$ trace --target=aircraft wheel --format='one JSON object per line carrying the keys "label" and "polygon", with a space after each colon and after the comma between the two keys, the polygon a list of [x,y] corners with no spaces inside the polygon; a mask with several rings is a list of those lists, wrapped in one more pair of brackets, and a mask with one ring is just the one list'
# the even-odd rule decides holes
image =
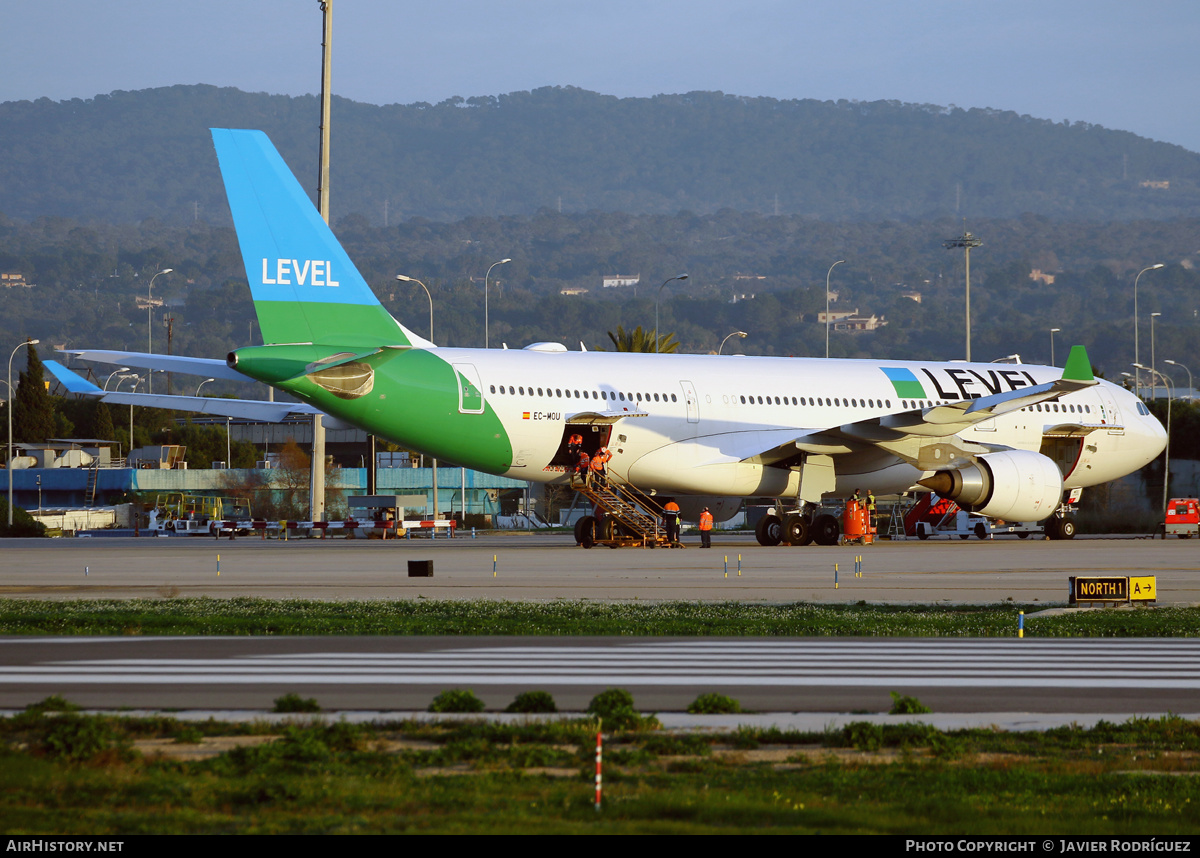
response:
{"label": "aircraft wheel", "polygon": [[818,545],[829,546],[837,545],[840,535],[840,528],[836,518],[829,514],[823,514],[814,520],[811,528],[813,539]]}
{"label": "aircraft wheel", "polygon": [[580,543],[584,549],[591,549],[596,543],[597,520],[592,516],[585,516],[580,521]]}
{"label": "aircraft wheel", "polygon": [[782,524],[777,515],[765,515],[759,521],[755,529],[756,538],[760,545],[771,547],[779,545],[783,538],[783,531]]}
{"label": "aircraft wheel", "polygon": [[615,535],[616,529],[612,520],[607,517],[601,518],[597,517],[595,529],[596,540],[606,542],[611,541]]}
{"label": "aircraft wheel", "polygon": [[1074,521],[1069,518],[1062,519],[1058,529],[1059,533],[1059,538],[1065,540],[1074,538],[1076,531],[1076,526]]}
{"label": "aircraft wheel", "polygon": [[790,546],[805,546],[811,544],[813,537],[811,522],[802,516],[794,516],[789,518],[784,529],[784,539]]}

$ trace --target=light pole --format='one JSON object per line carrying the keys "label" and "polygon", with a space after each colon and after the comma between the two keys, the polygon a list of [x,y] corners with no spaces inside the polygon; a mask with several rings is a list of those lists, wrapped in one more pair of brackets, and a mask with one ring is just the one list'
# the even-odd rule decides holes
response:
{"label": "light pole", "polygon": [[199,398],[200,390],[204,384],[211,382],[215,380],[214,378],[207,378],[198,385],[196,389],[195,396]]}
{"label": "light pole", "polygon": [[659,305],[662,289],[671,282],[676,281],[684,281],[688,279],[688,274],[682,274],[668,279],[660,286],[656,297],[655,320],[655,354],[660,353],[659,344]]}
{"label": "light pole", "polygon": [[962,236],[942,242],[945,249],[949,249],[962,247],[965,252],[965,268],[966,272],[965,279],[965,307],[966,319],[965,358],[967,362],[971,362],[971,327],[970,304],[970,249],[981,246],[983,242],[969,232],[965,232]]}
{"label": "light pole", "polygon": [[1056,366],[1055,357],[1055,341],[1054,334],[1062,330],[1059,328],[1056,327],[1049,329],[1051,350],[1051,366]]}
{"label": "light pole", "polygon": [[[400,274],[395,278],[402,282],[417,282],[425,291],[429,301],[429,340],[433,343],[433,304],[431,295],[426,285],[420,280]],[[432,520],[438,520],[438,492],[437,477],[438,469],[436,457],[433,457],[431,474],[432,484]],[[486,275],[485,277],[485,308],[486,304]],[[486,336],[486,309],[485,311],[485,340]]]}
{"label": "light pole", "polygon": [[[1135,344],[1135,365],[1140,362],[1139,340],[1138,299],[1138,282],[1141,275],[1150,270],[1155,270],[1163,268],[1165,264],[1157,263],[1141,270],[1135,278],[1134,295],[1134,322]],[[1140,396],[1140,371],[1135,374],[1135,395]]]}
{"label": "light pole", "polygon": [[[127,464],[134,448],[133,421],[133,403],[131,400],[130,405],[130,423],[129,427],[130,441],[130,445],[127,457]],[[119,381],[116,389],[119,389],[120,383],[127,378],[132,378],[134,381],[130,392],[135,392],[142,379],[140,375],[136,373],[132,373],[127,375],[123,375]]]}
{"label": "light pole", "polygon": [[722,354],[723,347],[729,338],[736,336],[743,339],[748,336],[747,332],[739,331],[734,331],[726,336],[722,341],[719,347],[718,355]]}
{"label": "light pole", "polygon": [[1155,352],[1155,318],[1161,316],[1161,312],[1155,312],[1150,314],[1151,322],[1151,361],[1152,399],[1156,399],[1157,395],[1157,384],[1155,380],[1156,367]]}
{"label": "light pole", "polygon": [[1189,368],[1181,363],[1170,360],[1165,360],[1164,363],[1174,366],[1178,366],[1185,369],[1188,374],[1189,399],[1192,399],[1194,395],[1194,389],[1192,375]]}
{"label": "light pole", "polygon": [[[433,343],[433,304],[431,296],[427,287],[421,280],[401,274],[396,276],[397,280],[403,282],[414,282],[421,286],[426,292],[429,303],[429,339]],[[485,304],[486,302],[486,282],[485,284]]]}
{"label": "light pole", "polygon": [[1165,514],[1167,508],[1169,487],[1169,451],[1171,427],[1171,413],[1173,409],[1173,394],[1174,386],[1170,377],[1159,371],[1137,364],[1133,365],[1139,370],[1146,370],[1151,373],[1152,378],[1157,375],[1163,379],[1168,388],[1168,408],[1166,430],[1166,445],[1164,452],[1163,512]]}
{"label": "light pole", "polygon": [[[160,275],[169,273],[173,271],[170,267],[159,271],[152,277],[148,286],[147,300],[148,320],[148,353],[153,353],[152,346],[152,316],[151,293],[154,280]],[[147,378],[148,392],[152,392],[148,374]]]}
{"label": "light pole", "polygon": [[[101,389],[107,391],[107,385],[111,380],[113,376],[119,373],[124,373],[129,371],[129,367],[121,367],[111,373],[106,379],[105,383]],[[120,383],[118,380],[118,385]]]}
{"label": "light pole", "polygon": [[506,258],[492,264],[488,269],[485,275],[485,349],[489,347],[488,328],[488,295],[487,291],[488,285],[488,278],[492,269],[498,265],[511,262],[511,258]]}
{"label": "light pole", "polygon": [[831,265],[827,273],[825,324],[826,329],[825,336],[825,358],[828,359],[830,355],[830,279],[833,268],[838,264],[843,264],[846,260],[839,260]]}
{"label": "light pole", "polygon": [[32,346],[39,343],[40,339],[28,339],[12,350],[8,364],[8,374],[7,379],[9,391],[9,399],[7,404],[8,440],[8,456],[6,464],[6,469],[8,477],[8,526],[11,530],[13,522],[13,483],[12,479],[13,463],[13,438],[12,417],[15,401],[14,390],[12,384],[12,362],[17,351],[24,346]]}

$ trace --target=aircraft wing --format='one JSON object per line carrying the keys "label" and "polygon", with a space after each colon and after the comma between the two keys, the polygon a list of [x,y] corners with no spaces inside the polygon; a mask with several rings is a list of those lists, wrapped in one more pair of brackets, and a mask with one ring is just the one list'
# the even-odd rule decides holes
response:
{"label": "aircraft wing", "polygon": [[740,460],[777,465],[797,458],[801,454],[834,455],[864,451],[873,447],[884,450],[926,470],[962,466],[975,455],[1003,448],[953,437],[978,423],[1097,384],[1084,348],[1075,345],[1059,380],[997,394],[877,417],[838,426],[804,431],[773,447],[764,447]]}
{"label": "aircraft wing", "polygon": [[234,381],[253,381],[249,377],[229,368],[224,360],[181,356],[104,350],[89,350],[63,349],[59,352],[74,355],[84,360],[119,366],[134,367]]}
{"label": "aircraft wing", "polygon": [[112,391],[105,391],[53,360],[45,360],[42,365],[71,393],[98,398],[107,404],[120,405],[134,405],[184,411],[264,422],[280,422],[290,415],[301,413],[309,414],[316,413],[316,409],[304,403],[277,402]]}

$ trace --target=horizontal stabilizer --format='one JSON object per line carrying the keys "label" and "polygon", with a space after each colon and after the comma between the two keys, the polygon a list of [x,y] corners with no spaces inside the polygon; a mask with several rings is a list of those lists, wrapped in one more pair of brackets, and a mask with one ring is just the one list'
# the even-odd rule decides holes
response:
{"label": "horizontal stabilizer", "polygon": [[[44,360],[43,365],[70,393],[97,398],[107,404],[158,408],[271,423],[279,422],[294,414],[312,414],[318,412],[313,406],[303,403],[250,400],[113,391],[105,391],[54,360]],[[239,375],[240,380],[246,379]]]}
{"label": "horizontal stabilizer", "polygon": [[91,396],[99,396],[103,394],[102,389],[53,360],[43,360],[43,367],[51,373],[70,393]]}
{"label": "horizontal stabilizer", "polygon": [[230,369],[224,360],[147,353],[104,350],[60,349],[61,353],[73,355],[81,359],[116,366],[124,366],[233,381],[248,381],[247,376]]}
{"label": "horizontal stabilizer", "polygon": [[210,397],[178,396],[159,394],[133,393],[116,391],[103,394],[102,400],[107,404],[122,405],[132,405],[174,410],[260,422],[276,423],[282,421],[292,414],[311,414],[317,411],[311,406],[303,403],[273,402],[258,400],[245,400]]}

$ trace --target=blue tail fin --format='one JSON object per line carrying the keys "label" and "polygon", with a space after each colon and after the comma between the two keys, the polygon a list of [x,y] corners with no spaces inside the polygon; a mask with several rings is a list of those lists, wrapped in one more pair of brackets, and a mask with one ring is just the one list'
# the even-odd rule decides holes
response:
{"label": "blue tail fin", "polygon": [[429,344],[398,324],[380,303],[265,134],[254,130],[211,129],[258,319],[265,343],[336,343],[340,345],[425,345]]}

